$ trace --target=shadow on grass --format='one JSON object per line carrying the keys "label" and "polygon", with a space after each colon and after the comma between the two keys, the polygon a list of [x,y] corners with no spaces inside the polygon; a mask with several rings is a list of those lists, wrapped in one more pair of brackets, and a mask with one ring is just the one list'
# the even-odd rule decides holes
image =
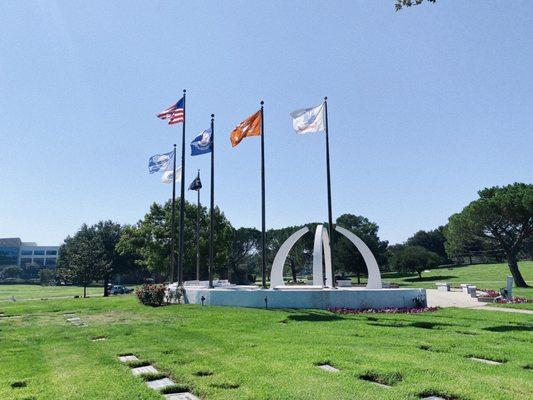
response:
{"label": "shadow on grass", "polygon": [[457,278],[457,276],[447,275],[438,275],[436,276],[428,276],[420,278],[416,277],[407,279],[404,279],[405,282],[409,282],[413,283],[420,282],[430,282],[440,280],[444,281],[450,279]]}
{"label": "shadow on grass", "polygon": [[339,315],[327,312],[313,311],[307,311],[303,312],[299,311],[300,312],[295,312],[287,316],[287,318],[283,321],[293,321],[297,322],[308,321],[313,321],[322,322],[343,320],[344,318],[340,317]]}
{"label": "shadow on grass", "polygon": [[415,321],[417,322],[401,323],[403,322],[390,323],[367,322],[368,325],[384,327],[403,328],[409,328],[432,329],[439,329],[442,327],[450,326],[454,326],[454,324],[442,323],[437,322],[421,321]]}
{"label": "shadow on grass", "polygon": [[503,332],[522,331],[533,332],[533,327],[531,326],[525,326],[519,325],[521,326],[511,325],[498,325],[500,326],[496,326],[485,328],[484,329],[484,330],[492,332]]}

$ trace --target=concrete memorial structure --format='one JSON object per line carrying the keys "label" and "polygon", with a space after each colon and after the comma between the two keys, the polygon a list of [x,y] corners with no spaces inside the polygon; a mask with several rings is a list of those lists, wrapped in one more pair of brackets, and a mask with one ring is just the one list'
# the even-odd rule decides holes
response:
{"label": "concrete memorial structure", "polygon": [[[344,281],[343,286],[333,287],[332,260],[330,251],[329,236],[323,225],[317,225],[314,238],[312,271],[313,275],[312,285],[286,285],[283,278],[283,270],[288,254],[299,239],[309,232],[309,228],[305,227],[293,233],[280,247],[273,261],[270,279],[270,288],[266,289],[253,285],[233,285],[224,281],[214,282],[214,287],[209,289],[209,282],[195,281],[185,282],[183,299],[184,303],[210,305],[250,307],[261,308],[302,308],[325,309],[329,307],[337,308],[341,307],[358,309],[379,308],[397,308],[426,306],[426,289],[417,289],[383,288],[378,264],[370,249],[358,236],[344,228],[338,226],[334,229],[353,243],[361,254],[368,269],[368,280],[365,288],[348,286],[349,282]],[[179,285],[175,283],[169,287],[171,291],[176,290]]]}

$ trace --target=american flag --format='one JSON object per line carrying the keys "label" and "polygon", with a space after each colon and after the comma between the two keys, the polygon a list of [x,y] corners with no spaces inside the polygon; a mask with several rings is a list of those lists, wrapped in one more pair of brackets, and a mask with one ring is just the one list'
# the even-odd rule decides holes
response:
{"label": "american flag", "polygon": [[184,98],[181,98],[178,102],[172,105],[156,116],[162,120],[169,119],[168,124],[175,124],[184,121]]}

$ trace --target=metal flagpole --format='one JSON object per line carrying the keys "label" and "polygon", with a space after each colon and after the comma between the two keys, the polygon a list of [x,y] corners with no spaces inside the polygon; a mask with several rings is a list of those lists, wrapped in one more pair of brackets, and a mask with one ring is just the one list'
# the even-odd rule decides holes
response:
{"label": "metal flagpole", "polygon": [[[200,244],[199,240],[200,220],[200,192],[201,188],[197,188],[197,212],[196,235],[196,243],[197,247],[196,256],[196,280],[200,282]],[[198,170],[198,172],[197,179],[200,180],[200,170]]]}
{"label": "metal flagpole", "polygon": [[209,288],[213,288],[212,279],[212,273],[214,252],[213,245],[214,205],[214,155],[215,151],[214,140],[214,119],[215,115],[211,113],[211,176],[210,199],[210,225],[209,248],[209,261],[208,270]]}
{"label": "metal flagpole", "polygon": [[[331,186],[330,169],[329,137],[328,126],[327,97],[324,97],[325,117],[326,148],[327,179],[327,186],[328,208],[328,227],[330,252],[332,259],[332,287],[335,287],[335,271],[333,259],[333,248],[334,234],[332,216]],[[326,278],[324,274],[324,283]]]}
{"label": "metal flagpole", "polygon": [[183,112],[182,137],[181,180],[180,208],[180,220],[179,243],[179,253],[178,276],[178,282],[180,286],[183,282],[184,258],[184,222],[185,200],[185,140],[186,111],[186,91],[184,88],[183,93]]}
{"label": "metal flagpole", "polygon": [[266,237],[265,229],[266,231],[265,216],[265,176],[264,153],[264,101],[260,101],[261,107],[261,178],[262,200],[262,235],[261,239],[262,243],[262,287],[266,288]]}
{"label": "metal flagpole", "polygon": [[176,158],[176,144],[174,144],[173,151],[173,174],[172,197],[172,201],[171,224],[171,251],[170,272],[170,279],[171,283],[174,282],[175,260],[175,180]]}

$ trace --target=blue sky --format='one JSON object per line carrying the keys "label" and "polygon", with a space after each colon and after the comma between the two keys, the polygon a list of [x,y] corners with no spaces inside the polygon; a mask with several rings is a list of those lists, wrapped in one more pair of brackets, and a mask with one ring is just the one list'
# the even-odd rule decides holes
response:
{"label": "blue sky", "polygon": [[[379,224],[381,237],[393,243],[403,241],[418,229],[434,229],[476,197],[476,191],[486,186],[533,181],[533,15],[530,1],[496,2],[444,1],[394,12],[393,0],[367,1],[232,1],[50,1],[2,1],[0,19],[0,237],[17,236],[44,244],[56,244],[85,222],[91,224],[105,218],[132,224],[144,215],[153,201],[162,202],[170,197],[171,186],[160,184],[160,177],[147,173],[147,160],[152,154],[170,151],[174,142],[180,145],[181,125],[169,127],[154,115],[179,98],[183,87],[188,91],[187,143],[209,124],[209,114],[216,113],[216,202],[235,226],[260,226],[259,138],[248,138],[232,150],[228,135],[235,125],[258,109],[261,98],[265,101],[267,227],[271,228],[327,219],[324,134],[298,135],[292,132],[289,111],[318,104],[326,94],[329,98],[334,218],[345,212],[363,215]],[[204,179],[203,199],[208,201],[209,156],[187,157],[187,184],[200,167]],[[186,199],[194,201],[194,193],[189,192]]]}

